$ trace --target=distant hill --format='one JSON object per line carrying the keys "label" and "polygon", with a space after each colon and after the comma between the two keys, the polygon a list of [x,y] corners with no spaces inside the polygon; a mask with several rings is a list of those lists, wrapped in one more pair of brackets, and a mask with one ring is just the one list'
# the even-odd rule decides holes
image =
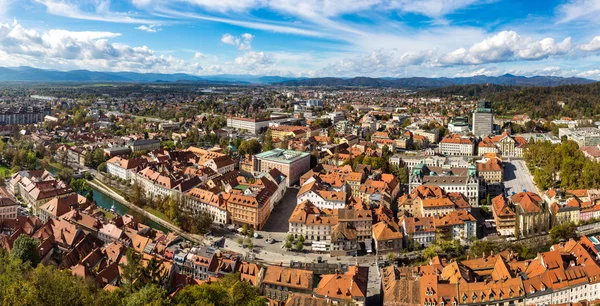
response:
{"label": "distant hill", "polygon": [[456,85],[487,84],[518,86],[553,86],[594,83],[596,81],[580,78],[567,78],[543,76],[526,77],[507,74],[495,77],[479,76],[456,78],[428,78],[422,77],[400,78],[375,78],[365,77],[343,78],[332,77],[318,78],[301,78],[278,76],[239,75],[227,74],[199,76],[181,73],[173,74],[122,72],[103,72],[84,70],[62,71],[41,69],[29,67],[0,67],[0,81],[53,82],[132,82],[136,83],[155,82],[169,82],[203,84],[270,84],[284,86],[338,86],[411,88],[415,89],[424,88],[435,88]]}
{"label": "distant hill", "polygon": [[248,84],[249,82],[242,80],[237,80],[233,77],[221,77],[217,76],[209,77],[203,77],[180,73],[176,74],[145,73],[125,72],[101,72],[85,70],[62,71],[41,69],[29,67],[0,67],[0,81],[15,81],[38,82],[143,82],[179,82],[205,84]]}
{"label": "distant hill", "polygon": [[443,87],[455,85],[489,84],[519,86],[553,86],[595,83],[597,81],[581,78],[577,78],[573,77],[567,78],[548,76],[538,76],[528,77],[507,74],[496,77],[484,76],[463,77],[455,78],[426,78],[422,77],[400,78],[380,78],[358,77],[348,79],[338,78],[312,78],[301,80],[292,80],[283,82],[275,83],[275,85],[290,86],[353,86],[376,87],[413,88],[428,88]]}

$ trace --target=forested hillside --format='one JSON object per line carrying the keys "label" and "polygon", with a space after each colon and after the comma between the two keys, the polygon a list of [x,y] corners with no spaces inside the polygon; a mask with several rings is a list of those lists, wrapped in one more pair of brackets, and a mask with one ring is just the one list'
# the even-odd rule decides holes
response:
{"label": "forested hillside", "polygon": [[554,87],[521,87],[494,85],[474,85],[454,86],[420,91],[415,95],[425,97],[444,97],[458,99],[458,96],[477,99],[487,99],[492,101],[495,112],[499,115],[528,114],[531,118],[556,118],[564,116],[577,118],[588,117],[598,117],[600,113],[600,82],[586,85],[569,85]]}

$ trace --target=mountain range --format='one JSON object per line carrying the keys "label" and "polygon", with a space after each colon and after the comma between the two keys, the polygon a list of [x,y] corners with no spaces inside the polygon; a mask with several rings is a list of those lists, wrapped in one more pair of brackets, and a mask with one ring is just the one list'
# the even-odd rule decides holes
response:
{"label": "mountain range", "polygon": [[528,77],[507,74],[499,76],[486,76],[482,75],[469,77],[445,78],[447,77],[437,78],[414,77],[406,78],[380,78],[358,77],[348,79],[340,78],[314,78],[299,80],[292,80],[276,83],[276,85],[289,86],[350,86],[379,87],[406,88],[427,88],[444,87],[456,85],[490,84],[516,86],[553,86],[595,83],[597,81],[583,78],[571,77],[567,78],[551,76],[536,76]]}
{"label": "mountain range", "polygon": [[84,70],[62,71],[41,69],[29,67],[0,67],[0,81],[7,82],[11,81],[20,82],[121,82],[138,83],[161,82],[172,82],[202,84],[238,84],[243,85],[255,84],[285,86],[331,86],[417,88],[428,88],[443,87],[455,85],[484,84],[489,84],[523,86],[555,86],[573,84],[587,84],[597,82],[589,79],[571,77],[567,78],[548,76],[540,76],[526,77],[507,74],[499,76],[481,76],[449,78],[429,78],[421,77],[399,78],[373,78],[369,77],[337,78],[332,77],[320,78],[302,78],[275,76],[236,75],[228,74],[200,76],[180,73],[174,74],[122,72],[103,72]]}

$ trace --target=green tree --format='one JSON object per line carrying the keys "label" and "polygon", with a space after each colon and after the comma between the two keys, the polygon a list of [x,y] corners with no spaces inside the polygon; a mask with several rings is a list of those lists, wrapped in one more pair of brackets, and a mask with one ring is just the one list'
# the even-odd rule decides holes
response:
{"label": "green tree", "polygon": [[84,193],[89,191],[90,190],[85,179],[81,178],[80,179],[76,179],[72,178],[69,185],[77,192],[80,193]]}
{"label": "green tree", "polygon": [[388,252],[386,256],[387,261],[390,262],[394,262],[396,259],[396,255],[392,252]]}
{"label": "green tree", "polygon": [[74,173],[72,169],[71,168],[63,167],[60,171],[58,175],[59,179],[63,180],[61,181],[69,182],[73,176]]}
{"label": "green tree", "polygon": [[130,292],[136,291],[139,288],[140,282],[138,281],[142,275],[142,263],[141,265],[142,256],[133,249],[129,248],[126,253],[126,263],[121,263],[120,265],[122,272],[121,274],[122,288]]}
{"label": "green tree", "polygon": [[302,251],[304,247],[304,244],[299,240],[298,240],[295,245],[295,250],[298,251]]}
{"label": "green tree", "polygon": [[243,155],[248,154],[253,155],[257,154],[261,152],[261,145],[258,141],[257,139],[249,139],[251,140],[244,141],[239,145],[238,150],[238,154]]}
{"label": "green tree", "polygon": [[423,250],[423,254],[424,258],[428,261],[438,255],[438,253],[435,248],[435,244],[430,244],[428,247]]}
{"label": "green tree", "polygon": [[102,172],[106,173],[107,169],[107,165],[106,162],[103,162],[98,165],[97,170],[98,172]]}
{"label": "green tree", "polygon": [[97,166],[106,161],[106,158],[104,154],[103,150],[98,148],[99,149],[95,149],[93,153],[93,165],[96,166]]}
{"label": "green tree", "polygon": [[569,239],[573,239],[577,238],[577,224],[570,222],[565,223],[553,226],[549,233],[550,235],[551,243],[554,244],[560,242],[568,241]]}
{"label": "green tree", "polygon": [[196,286],[189,286],[180,291],[173,299],[173,304],[182,306],[203,305],[236,306],[253,306],[266,305],[267,299],[261,296],[258,288],[252,286],[246,282],[240,280],[239,272],[234,274],[230,274],[224,277],[218,282]]}
{"label": "green tree", "polygon": [[169,305],[170,301],[167,297],[167,293],[165,290],[154,284],[149,284],[138,290],[140,291],[135,292],[124,298],[123,303],[124,306],[154,306]]}
{"label": "green tree", "polygon": [[154,284],[162,287],[166,284],[167,278],[165,267],[161,263],[156,257],[152,257],[144,268],[141,269],[140,277],[140,281],[144,284]]}
{"label": "green tree", "polygon": [[32,267],[36,267],[40,262],[40,256],[37,249],[39,244],[37,240],[26,235],[22,234],[15,240],[13,244],[13,248],[11,251],[11,257],[19,259],[23,262],[29,262]]}
{"label": "green tree", "polygon": [[269,151],[273,149],[272,140],[272,132],[270,128],[269,128],[264,135],[264,137],[262,147],[262,152]]}

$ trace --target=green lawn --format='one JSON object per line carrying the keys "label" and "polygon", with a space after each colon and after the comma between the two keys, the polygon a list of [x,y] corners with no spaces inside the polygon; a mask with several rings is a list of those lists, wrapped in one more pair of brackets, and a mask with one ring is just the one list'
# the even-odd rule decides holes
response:
{"label": "green lawn", "polygon": [[150,213],[167,222],[172,223],[173,223],[165,214],[153,208],[148,207],[144,207],[144,211],[145,210]]}

